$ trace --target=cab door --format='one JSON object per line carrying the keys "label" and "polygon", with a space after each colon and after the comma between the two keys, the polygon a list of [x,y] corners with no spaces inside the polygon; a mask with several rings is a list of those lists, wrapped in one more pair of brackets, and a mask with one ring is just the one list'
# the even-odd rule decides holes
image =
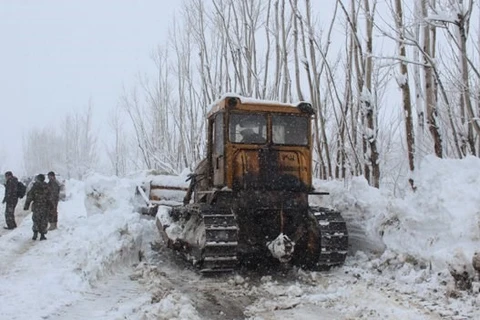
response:
{"label": "cab door", "polygon": [[225,134],[224,117],[224,113],[218,113],[214,119],[212,136],[213,140],[212,147],[212,157],[213,179],[213,186],[218,187],[224,186],[225,180]]}

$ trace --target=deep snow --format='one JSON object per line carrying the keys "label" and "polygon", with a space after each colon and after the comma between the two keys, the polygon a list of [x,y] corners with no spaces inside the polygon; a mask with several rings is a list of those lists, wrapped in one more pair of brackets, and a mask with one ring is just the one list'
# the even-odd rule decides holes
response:
{"label": "deep snow", "polygon": [[[0,230],[0,319],[307,319],[480,319],[480,285],[476,278],[470,291],[456,290],[450,270],[466,270],[473,277],[471,262],[474,251],[480,251],[480,159],[471,156],[461,160],[449,160],[427,157],[415,175],[417,191],[400,200],[387,192],[369,187],[363,178],[355,178],[348,182],[314,181],[318,190],[331,192],[329,196],[312,197],[310,202],[339,209],[348,222],[351,247],[345,266],[326,272],[295,270],[279,274],[241,273],[210,279],[198,275],[192,267],[164,247],[153,218],[135,213],[135,186],[146,179],[144,173],[125,179],[92,175],[84,181],[67,180],[68,200],[59,204],[59,229],[48,233],[46,242],[31,241],[31,212],[23,212],[23,199],[17,207],[17,230]],[[155,177],[168,185],[185,185],[185,173],[181,177],[165,176]]]}

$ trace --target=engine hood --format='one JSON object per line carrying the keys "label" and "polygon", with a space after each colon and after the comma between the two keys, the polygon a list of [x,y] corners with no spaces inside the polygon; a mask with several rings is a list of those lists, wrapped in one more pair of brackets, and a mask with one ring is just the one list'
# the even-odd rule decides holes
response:
{"label": "engine hood", "polygon": [[283,150],[277,150],[269,148],[260,148],[256,149],[247,149],[237,150],[233,157],[233,169],[234,173],[233,182],[233,188],[239,190],[247,190],[252,189],[263,190],[296,191],[307,191],[310,186],[310,181],[307,157],[303,155],[301,151]]}

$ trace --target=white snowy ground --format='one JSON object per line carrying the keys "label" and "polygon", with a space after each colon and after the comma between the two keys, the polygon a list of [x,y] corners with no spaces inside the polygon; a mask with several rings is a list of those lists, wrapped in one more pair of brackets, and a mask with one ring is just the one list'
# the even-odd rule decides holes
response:
{"label": "white snowy ground", "polygon": [[[415,178],[418,190],[403,199],[396,199],[387,193],[371,188],[360,178],[352,179],[347,189],[343,183],[316,181],[317,189],[330,192],[329,196],[311,199],[313,203],[334,207],[343,212],[349,226],[351,251],[344,267],[325,272],[314,272],[299,270],[270,275],[255,273],[227,275],[209,279],[198,275],[193,268],[164,246],[156,229],[154,219],[134,213],[134,190],[138,179],[123,179],[93,175],[85,181],[67,181],[69,199],[59,204],[59,229],[48,233],[46,241],[31,241],[31,212],[23,212],[23,200],[17,207],[17,230],[0,230],[0,319],[137,319],[141,320],[160,319],[194,320],[199,319],[247,319],[251,320],[292,319],[480,319],[480,283],[474,280],[472,291],[456,290],[449,269],[466,269],[472,276],[471,259],[474,251],[480,251],[480,159],[472,157],[461,160],[443,160],[427,157]],[[186,179],[182,177],[164,177],[166,185],[180,185]]]}

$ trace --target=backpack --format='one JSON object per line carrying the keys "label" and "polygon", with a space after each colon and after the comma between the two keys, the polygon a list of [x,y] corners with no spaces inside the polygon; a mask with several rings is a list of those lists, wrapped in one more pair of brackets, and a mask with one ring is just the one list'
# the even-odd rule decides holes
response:
{"label": "backpack", "polygon": [[26,188],[25,184],[24,184],[20,181],[18,181],[17,186],[17,197],[19,198],[23,198],[25,196],[26,192]]}

